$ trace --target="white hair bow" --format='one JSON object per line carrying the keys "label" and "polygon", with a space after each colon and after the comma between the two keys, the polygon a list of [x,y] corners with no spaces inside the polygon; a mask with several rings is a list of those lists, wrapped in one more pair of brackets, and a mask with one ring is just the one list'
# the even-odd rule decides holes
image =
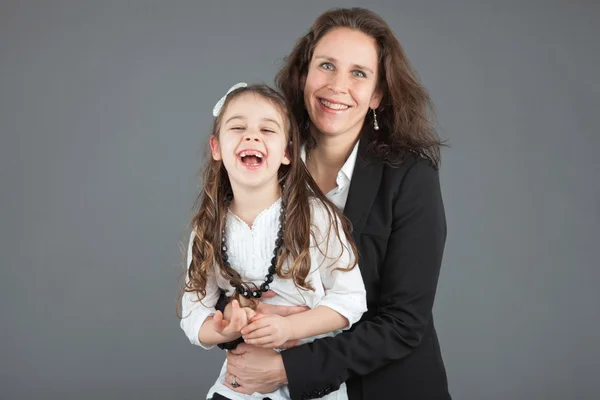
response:
{"label": "white hair bow", "polygon": [[220,113],[225,101],[228,94],[237,89],[243,87],[248,87],[247,83],[243,82],[241,82],[232,86],[227,92],[216,104],[213,109],[213,116],[215,117],[219,116]]}

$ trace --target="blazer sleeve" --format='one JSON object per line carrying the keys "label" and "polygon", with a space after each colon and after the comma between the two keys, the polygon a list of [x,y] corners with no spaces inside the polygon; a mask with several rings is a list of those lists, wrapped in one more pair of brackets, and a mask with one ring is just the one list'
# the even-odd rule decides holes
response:
{"label": "blazer sleeve", "polygon": [[368,374],[389,363],[407,356],[419,345],[431,318],[446,236],[446,222],[439,181],[438,171],[426,160],[419,160],[408,169],[393,202],[393,221],[385,258],[382,265],[368,267],[380,269],[381,290],[378,309],[373,317],[357,323],[352,331],[344,332],[334,337],[324,338],[281,352],[292,399],[317,398],[339,388],[341,384],[353,376]]}

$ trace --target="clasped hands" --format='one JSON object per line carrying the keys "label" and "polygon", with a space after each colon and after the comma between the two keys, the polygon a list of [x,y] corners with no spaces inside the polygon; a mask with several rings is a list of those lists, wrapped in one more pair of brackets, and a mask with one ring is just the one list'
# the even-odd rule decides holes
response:
{"label": "clasped hands", "polygon": [[[256,311],[244,304],[240,304],[237,300],[233,300],[225,309],[225,316],[221,311],[217,311],[213,317],[213,324],[214,330],[226,338],[227,342],[232,341],[242,336],[245,343],[259,347],[268,348],[278,348],[283,349],[293,347],[299,344],[299,340],[294,340],[292,323],[285,316],[308,310],[308,307],[300,306],[277,306],[265,304],[261,302],[256,306]],[[270,291],[265,293],[265,297],[271,297],[276,294]]]}

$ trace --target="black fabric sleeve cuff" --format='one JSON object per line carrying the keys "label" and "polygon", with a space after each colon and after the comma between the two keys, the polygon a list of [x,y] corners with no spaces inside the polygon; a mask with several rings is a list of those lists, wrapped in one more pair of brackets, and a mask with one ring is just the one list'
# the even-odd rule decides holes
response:
{"label": "black fabric sleeve cuff", "polygon": [[[222,289],[220,292],[220,296],[215,306],[215,309],[224,313],[225,307],[229,303],[230,299],[225,293]],[[236,349],[237,345],[244,342],[243,338],[241,337],[233,341],[224,343],[216,345],[221,349],[228,350]]]}
{"label": "black fabric sleeve cuff", "polygon": [[307,368],[307,357],[310,357],[312,350],[310,342],[281,352],[282,359],[287,376],[289,393],[292,400],[303,400],[320,398],[336,390],[341,386],[341,382],[334,383],[332,382],[326,383],[329,377],[315,377],[314,372],[311,368]]}

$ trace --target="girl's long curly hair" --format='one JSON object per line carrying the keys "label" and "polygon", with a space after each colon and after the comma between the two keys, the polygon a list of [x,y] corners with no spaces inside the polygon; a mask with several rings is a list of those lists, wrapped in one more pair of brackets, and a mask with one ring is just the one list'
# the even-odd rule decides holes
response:
{"label": "girl's long curly hair", "polygon": [[[340,229],[347,238],[350,248],[342,248],[342,251],[350,251],[353,263],[345,268],[336,268],[342,270],[350,270],[357,264],[357,250],[351,235],[350,223],[322,193],[310,175],[300,157],[300,143],[297,125],[285,99],[278,92],[266,85],[252,85],[247,87],[237,89],[228,94],[219,116],[215,118],[211,134],[218,139],[223,116],[230,103],[242,94],[251,93],[267,100],[281,113],[286,124],[286,135],[289,140],[288,153],[291,161],[289,165],[281,165],[278,172],[278,180],[281,187],[282,204],[286,219],[282,249],[276,268],[277,277],[288,279],[292,279],[297,287],[309,290],[314,290],[307,278],[311,268],[310,249],[310,237],[315,235],[311,225],[311,199],[315,199],[324,205],[328,219],[329,232],[324,232],[324,242],[329,243],[329,234],[335,234],[340,241]],[[232,193],[229,177],[222,161],[215,160],[208,155],[203,180],[203,187],[196,202],[197,211],[190,222],[193,230],[192,251],[192,259],[188,269],[186,283],[181,293],[196,292],[199,300],[206,296],[207,275],[214,272],[216,263],[223,278],[234,286],[243,284],[240,274],[231,266],[227,267],[223,261],[221,253],[222,234],[228,212],[227,199]],[[289,268],[282,268],[287,259],[292,260]],[[341,251],[332,262],[336,261],[342,255]],[[320,251],[324,254],[328,251],[319,247]]]}

